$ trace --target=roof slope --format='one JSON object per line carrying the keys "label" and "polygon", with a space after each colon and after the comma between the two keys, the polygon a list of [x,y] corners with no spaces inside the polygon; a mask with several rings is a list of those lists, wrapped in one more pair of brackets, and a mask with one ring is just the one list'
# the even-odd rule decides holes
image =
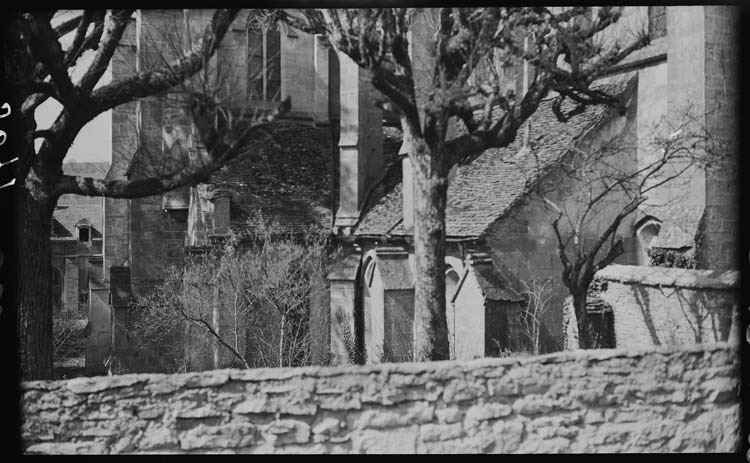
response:
{"label": "roof slope", "polygon": [[258,225],[257,221],[247,221],[258,213],[266,220],[277,220],[280,233],[303,233],[312,228],[329,228],[331,219],[332,158],[331,147],[332,136],[330,127],[317,127],[308,121],[279,120],[271,125],[270,130],[281,147],[266,139],[253,140],[246,146],[246,152],[213,174],[210,182],[216,189],[228,192],[231,196],[230,215],[231,227],[238,232],[252,233]]}
{"label": "roof slope", "polygon": [[[566,123],[559,122],[551,109],[552,101],[551,97],[542,102],[537,110],[520,129],[515,141],[507,147],[488,149],[468,165],[458,166],[456,174],[449,186],[446,213],[446,233],[448,237],[479,237],[490,224],[508,212],[550,168],[560,161],[574,143],[582,134],[602,121],[610,109],[604,106],[589,107],[585,112],[574,117]],[[400,182],[365,215],[355,233],[359,236],[368,235],[384,235],[401,236],[410,234],[402,225],[402,186]],[[630,80],[629,75],[624,78],[614,79],[606,84],[605,90],[614,94],[622,94]],[[522,149],[523,135],[526,127],[530,127],[529,144],[532,149]]]}
{"label": "roof slope", "polygon": [[524,297],[517,291],[513,287],[511,281],[502,274],[493,264],[491,260],[474,263],[472,266],[473,271],[480,288],[486,299],[498,301],[523,301]]}

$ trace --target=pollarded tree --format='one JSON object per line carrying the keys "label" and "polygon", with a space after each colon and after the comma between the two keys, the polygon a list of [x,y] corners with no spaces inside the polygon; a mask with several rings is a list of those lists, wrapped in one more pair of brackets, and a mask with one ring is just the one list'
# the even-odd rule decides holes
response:
{"label": "pollarded tree", "polygon": [[[20,343],[22,377],[27,380],[52,377],[51,255],[50,236],[52,214],[59,197],[64,194],[129,198],[150,196],[206,180],[210,174],[240,154],[243,139],[254,136],[278,115],[289,108],[289,100],[282,102],[276,110],[262,114],[255,113],[239,120],[223,109],[209,85],[189,85],[198,72],[206,67],[240,10],[222,10],[214,11],[201,32],[174,58],[149,68],[140,68],[130,76],[114,76],[117,80],[97,87],[110,64],[131,18],[135,10],[88,10],[62,22],[56,20],[59,14],[56,10],[14,12],[4,29],[5,76],[12,90],[8,96],[11,109],[10,122],[12,151],[19,159],[12,164],[16,196],[15,203],[18,243],[18,306],[17,327]],[[192,115],[206,152],[167,171],[131,180],[104,180],[64,175],[62,164],[72,144],[82,129],[99,114],[135,100],[176,91],[187,94],[185,110]],[[62,108],[49,129],[36,130],[35,110],[50,97],[60,103]],[[91,50],[94,56],[86,63],[80,57]]]}
{"label": "pollarded tree", "polygon": [[[444,294],[445,216],[449,172],[452,166],[470,160],[489,148],[506,146],[514,140],[519,128],[537,109],[541,101],[553,92],[558,95],[553,108],[562,121],[591,105],[606,104],[623,108],[615,97],[592,87],[593,82],[633,52],[649,43],[646,32],[619,34],[610,33],[622,15],[622,7],[587,8],[495,7],[491,8],[381,9],[310,9],[298,11],[274,11],[276,17],[301,30],[326,36],[334,48],[371,73],[372,84],[400,111],[403,135],[415,173],[415,200],[414,241],[416,264],[414,361],[448,359],[449,353]],[[522,94],[506,89],[510,82],[497,69],[521,66],[524,61],[529,68],[527,83]],[[451,126],[459,120],[459,136],[451,136]],[[563,103],[566,99],[574,102],[573,110],[565,111]]]}

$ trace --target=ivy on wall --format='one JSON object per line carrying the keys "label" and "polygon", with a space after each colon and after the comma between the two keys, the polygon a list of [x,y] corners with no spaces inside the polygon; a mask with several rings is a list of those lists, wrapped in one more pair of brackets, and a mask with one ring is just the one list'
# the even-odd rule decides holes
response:
{"label": "ivy on wall", "polygon": [[695,256],[691,249],[685,250],[681,249],[661,248],[650,248],[646,250],[650,260],[649,266],[676,268],[693,269],[697,268]]}

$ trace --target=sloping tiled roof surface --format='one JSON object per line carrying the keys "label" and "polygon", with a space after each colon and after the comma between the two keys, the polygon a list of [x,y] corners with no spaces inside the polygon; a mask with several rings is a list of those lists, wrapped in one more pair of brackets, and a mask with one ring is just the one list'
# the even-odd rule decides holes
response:
{"label": "sloping tiled roof surface", "polygon": [[[84,218],[92,224],[92,238],[102,238],[101,233],[103,229],[103,197],[92,197],[69,194],[65,194],[60,197],[53,215],[53,222],[52,237],[76,237],[76,224]],[[72,162],[63,164],[63,174],[103,179],[106,175],[110,164],[106,162]]]}
{"label": "sloping tiled roof surface", "polygon": [[[448,237],[479,237],[492,222],[504,215],[520,199],[526,194],[536,181],[561,159],[579,136],[602,120],[609,109],[604,106],[589,107],[585,112],[573,117],[566,124],[558,121],[551,108],[552,98],[542,102],[537,110],[520,129],[515,141],[507,147],[488,149],[467,165],[458,166],[456,175],[449,185],[446,213],[446,232]],[[411,234],[402,226],[402,184],[399,183],[373,206],[362,220],[355,235],[404,235]],[[607,82],[605,90],[614,94],[622,93],[630,80],[628,76]],[[529,144],[532,149],[522,149],[524,132],[530,126]]]}
{"label": "sloping tiled roof surface", "polygon": [[499,272],[491,262],[477,263],[472,265],[473,270],[478,283],[485,297],[485,298],[498,301],[520,301],[524,299],[522,295],[512,287],[512,283]]}
{"label": "sloping tiled roof surface", "polygon": [[280,233],[303,233],[312,228],[329,228],[331,221],[330,209],[332,180],[331,129],[327,127],[314,127],[310,121],[281,120],[274,123],[270,128],[280,147],[266,139],[258,139],[248,144],[246,152],[212,175],[211,182],[217,189],[227,191],[231,195],[230,206],[230,219],[232,228],[237,232],[252,233],[257,227],[257,221],[248,222],[248,218],[260,216],[267,221],[277,220]]}

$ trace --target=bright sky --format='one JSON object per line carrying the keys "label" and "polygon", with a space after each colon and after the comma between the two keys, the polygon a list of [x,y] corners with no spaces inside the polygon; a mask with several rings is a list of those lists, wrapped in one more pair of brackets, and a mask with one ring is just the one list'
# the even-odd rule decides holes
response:
{"label": "bright sky", "polygon": [[[112,131],[111,124],[111,110],[99,115],[85,126],[78,135],[65,158],[65,162],[78,161],[102,161],[111,162]],[[46,129],[52,124],[59,114],[62,107],[55,99],[49,99],[37,108],[35,115],[38,130]],[[96,52],[89,50],[81,56],[71,74],[72,81],[76,85],[88,67]],[[53,26],[60,21],[67,19],[81,12],[71,11],[54,18],[52,22]],[[98,83],[97,87],[108,84],[111,80],[111,69],[108,68]],[[68,46],[74,34],[69,34],[60,39],[64,49]],[[37,139],[37,147],[41,143],[41,139]]]}

